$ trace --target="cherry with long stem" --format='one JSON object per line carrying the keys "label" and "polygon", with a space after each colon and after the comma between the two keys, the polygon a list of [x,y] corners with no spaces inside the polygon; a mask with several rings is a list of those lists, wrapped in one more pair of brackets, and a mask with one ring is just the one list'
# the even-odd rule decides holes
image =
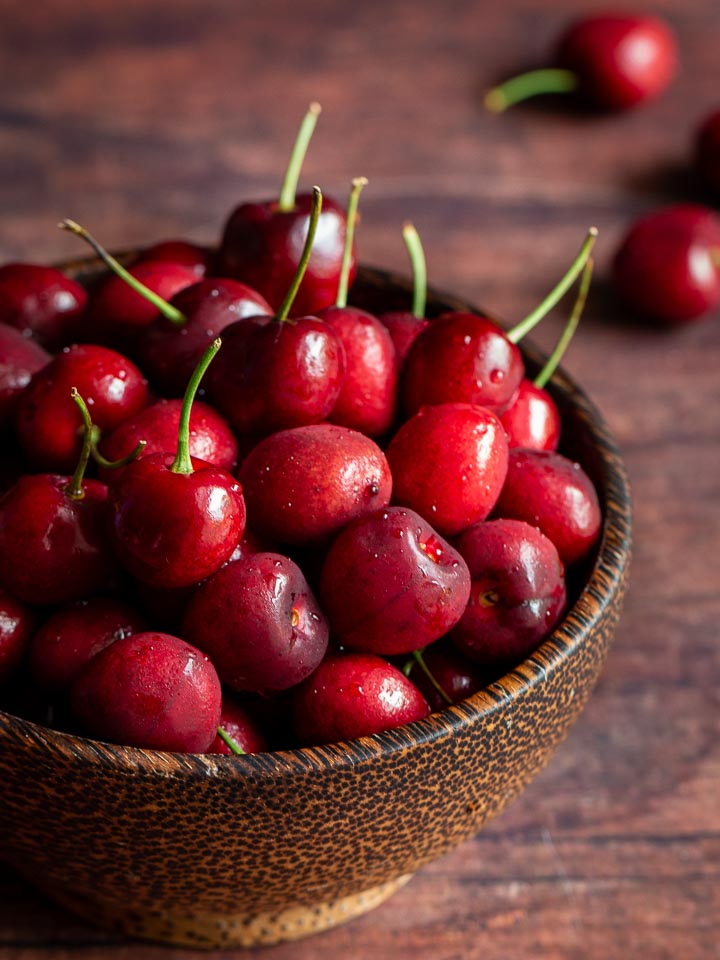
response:
{"label": "cherry with long stem", "polygon": [[425,318],[427,295],[427,269],[424,251],[420,237],[414,225],[410,222],[406,222],[403,226],[402,233],[411,263],[413,282],[413,297],[411,311],[416,318],[421,319]]}
{"label": "cherry with long stem", "polygon": [[369,181],[364,176],[352,179],[351,190],[347,210],[347,225],[337,295],[335,303],[336,307],[343,308],[347,307],[347,299],[349,284],[349,279],[355,230],[360,193]]}
{"label": "cherry with long stem", "polygon": [[313,198],[307,234],[304,245],[293,280],[280,306],[275,315],[275,319],[281,322],[287,321],[292,306],[305,273],[311,255],[319,218],[322,210],[322,192],[318,186],[313,186]]}
{"label": "cherry with long stem", "polygon": [[319,103],[312,101],[301,124],[290,158],[282,184],[277,205],[278,211],[289,212],[295,210],[297,189],[300,174],[309,144],[315,129],[318,117],[322,109]]}
{"label": "cherry with long stem", "polygon": [[533,380],[534,385],[542,390],[553,376],[578,326],[588,295],[594,264],[593,259],[589,258],[584,266],[576,299],[569,318],[553,350],[541,370]]}

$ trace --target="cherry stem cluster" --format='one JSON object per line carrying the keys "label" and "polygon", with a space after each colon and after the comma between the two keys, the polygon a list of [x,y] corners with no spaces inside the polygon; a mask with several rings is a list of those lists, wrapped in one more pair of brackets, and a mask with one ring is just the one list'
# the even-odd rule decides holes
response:
{"label": "cherry stem cluster", "polygon": [[594,266],[593,259],[589,258],[584,266],[579,285],[577,297],[568,320],[551,354],[533,382],[535,386],[541,389],[545,387],[555,372],[578,326],[587,298]]}

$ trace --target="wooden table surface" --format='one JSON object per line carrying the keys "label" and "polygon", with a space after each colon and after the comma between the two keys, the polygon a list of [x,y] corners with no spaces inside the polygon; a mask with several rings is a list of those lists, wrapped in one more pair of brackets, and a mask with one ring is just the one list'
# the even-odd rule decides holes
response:
{"label": "wooden table surface", "polygon": [[[420,872],[408,886],[370,915],[310,940],[256,951],[267,960],[344,957],[386,960],[411,953],[417,960],[567,958],[704,960],[720,956],[720,598],[720,445],[718,437],[720,315],[682,331],[662,333],[634,326],[603,281],[619,235],[634,216],[663,203],[703,197],[687,168],[691,134],[700,117],[719,104],[720,8],[715,0],[637,0],[633,8],[663,13],[678,31],[682,73],[663,99],[624,116],[596,116],[546,102],[494,117],[483,111],[479,94],[493,80],[540,59],[577,5],[568,0],[508,0],[503,4],[446,0],[349,3],[264,1],[56,0],[23,4],[2,0],[0,42],[0,259],[56,260],[81,253],[78,242],[54,229],[63,215],[82,221],[110,246],[139,244],[173,235],[213,241],[230,206],[242,199],[274,195],[300,116],[312,98],[325,106],[303,177],[342,199],[352,176],[367,175],[359,242],[364,261],[405,270],[400,224],[412,218],[424,238],[432,281],[513,320],[522,317],[565,270],[590,223],[599,226],[598,275],[583,325],[565,365],[601,406],[626,456],[635,496],[635,558],[626,610],[605,672],[586,710],[549,766],[506,812],[471,841]],[[200,954],[127,942],[76,921],[0,867],[0,956],[3,960],[189,958]],[[553,342],[563,316],[557,314],[534,337],[543,346]]]}

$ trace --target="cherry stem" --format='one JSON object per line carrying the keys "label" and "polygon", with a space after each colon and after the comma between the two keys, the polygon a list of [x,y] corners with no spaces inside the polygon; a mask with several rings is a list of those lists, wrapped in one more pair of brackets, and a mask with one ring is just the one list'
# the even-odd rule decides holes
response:
{"label": "cherry stem", "polygon": [[484,105],[490,112],[500,113],[511,106],[534,96],[543,94],[568,93],[577,89],[579,82],[577,74],[567,69],[555,68],[543,68],[524,73],[510,79],[490,90],[484,97]]}
{"label": "cherry stem", "polygon": [[160,313],[174,325],[181,326],[187,323],[187,319],[184,314],[138,280],[127,270],[109,253],[100,244],[87,230],[73,220],[65,219],[58,224],[59,228],[74,234],[88,243],[109,269],[127,283],[132,289],[158,309]]}
{"label": "cherry stem", "polygon": [[188,475],[194,472],[189,448],[190,430],[190,418],[193,402],[200,383],[208,367],[220,348],[222,342],[220,338],[216,338],[207,348],[194,371],[190,379],[185,392],[182,405],[178,431],[178,444],[175,458],[169,469],[174,473]]}
{"label": "cherry stem", "polygon": [[589,258],[584,267],[581,277],[577,296],[568,320],[551,354],[533,382],[536,387],[543,389],[554,374],[577,328],[586,302],[591,280],[594,264],[593,259]]}
{"label": "cherry stem", "polygon": [[340,308],[346,308],[349,283],[349,278],[355,230],[360,193],[369,181],[364,177],[352,179],[352,185],[347,210],[345,239],[336,300],[336,306]]}
{"label": "cherry stem", "polygon": [[75,500],[83,499],[85,495],[82,484],[91,453],[93,424],[86,403],[74,386],[69,393],[79,409],[84,425],[82,446],[80,456],[74,473],[70,481],[65,487],[65,491],[68,496]]}
{"label": "cherry stem", "polygon": [[416,650],[411,653],[413,658],[434,688],[441,696],[447,704],[452,705],[453,701],[435,678],[426,663],[422,654],[422,650]]}
{"label": "cherry stem", "polygon": [[720,269],[720,247],[710,247],[710,257],[713,264],[716,268]]}
{"label": "cherry stem", "polygon": [[322,207],[322,194],[319,187],[314,186],[312,204],[305,243],[295,275],[285,298],[276,314],[276,319],[281,322],[287,321],[290,310],[305,273],[311,255],[318,222]]}
{"label": "cherry stem", "polygon": [[243,750],[231,735],[226,732],[221,726],[217,726],[217,733],[218,735],[234,754],[239,755],[246,755],[246,751]]}
{"label": "cherry stem", "polygon": [[427,272],[425,255],[418,232],[411,222],[406,222],[403,226],[403,236],[410,259],[413,277],[413,290],[412,313],[416,318],[421,319],[425,318],[427,294]]}
{"label": "cherry stem", "polygon": [[301,124],[290,158],[280,192],[278,204],[278,209],[283,212],[291,212],[295,208],[297,188],[300,174],[307,150],[315,128],[317,120],[322,108],[319,103],[314,102],[309,105],[308,110]]}
{"label": "cherry stem", "polygon": [[567,292],[583,269],[589,257],[598,233],[597,228],[591,227],[579,252],[566,274],[544,299],[527,317],[506,333],[507,339],[516,344],[542,320]]}
{"label": "cherry stem", "polygon": [[131,452],[115,461],[110,461],[101,454],[98,448],[101,436],[101,430],[93,424],[91,432],[92,444],[91,449],[92,457],[99,466],[107,470],[115,470],[126,466],[137,458],[143,452],[147,445],[147,441],[143,440],[138,441],[137,445]]}

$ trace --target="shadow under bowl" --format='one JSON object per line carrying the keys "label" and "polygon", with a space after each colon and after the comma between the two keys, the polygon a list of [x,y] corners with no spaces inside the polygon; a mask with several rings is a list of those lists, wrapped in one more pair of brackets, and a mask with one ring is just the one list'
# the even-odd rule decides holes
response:
{"label": "shadow under bowl", "polygon": [[[567,615],[548,640],[507,675],[460,704],[412,724],[355,741],[312,748],[238,757],[170,754],[101,743],[58,732],[0,712],[0,856],[52,898],[98,925],[146,939],[201,948],[262,945],[293,939],[341,923],[377,905],[421,867],[470,837],[514,798],[545,765],[583,707],[600,672],[620,614],[630,558],[631,518],[629,486],[622,461],[599,411],[561,370],[549,386],[563,418],[563,451],[579,461],[595,482],[603,512],[602,537],[595,557]],[[362,306],[390,309],[407,304],[410,289],[404,280],[373,268],[362,268],[350,299]],[[104,273],[100,261],[88,260],[64,265],[70,275],[88,284]],[[429,316],[451,309],[477,310],[449,295],[430,293]],[[540,353],[522,346],[530,371],[543,362]]]}

